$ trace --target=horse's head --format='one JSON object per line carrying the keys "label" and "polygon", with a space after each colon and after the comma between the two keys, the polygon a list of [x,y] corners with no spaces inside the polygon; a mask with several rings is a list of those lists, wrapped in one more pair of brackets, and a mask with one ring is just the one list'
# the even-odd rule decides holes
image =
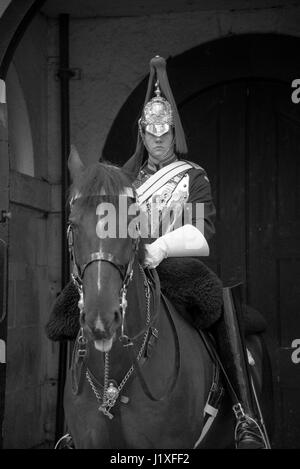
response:
{"label": "horse's head", "polygon": [[127,287],[130,277],[138,245],[139,238],[132,207],[136,208],[133,189],[130,178],[122,169],[110,164],[98,163],[85,168],[75,148],[72,148],[68,163],[72,181],[70,192],[70,209],[68,237],[73,266],[73,277],[81,295],[79,306],[81,311],[80,322],[89,339],[94,341],[96,349],[105,352],[110,350],[118,328],[122,323],[122,309],[119,302],[125,301]]}

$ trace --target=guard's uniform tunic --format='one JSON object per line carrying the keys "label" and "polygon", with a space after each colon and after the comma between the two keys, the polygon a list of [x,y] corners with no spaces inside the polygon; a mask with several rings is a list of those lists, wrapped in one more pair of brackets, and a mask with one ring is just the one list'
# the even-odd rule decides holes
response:
{"label": "guard's uniform tunic", "polygon": [[[193,167],[171,178],[164,186],[149,197],[144,203],[146,209],[151,220],[151,207],[153,203],[158,204],[161,210],[168,207],[175,202],[177,206],[183,208],[184,204],[188,203],[192,211],[189,223],[197,227],[205,225],[202,233],[207,241],[215,234],[214,222],[216,213],[214,204],[212,199],[210,183],[206,173],[204,169],[195,163],[190,162]],[[134,184],[135,188],[139,187],[149,179],[156,171],[155,169],[146,162],[142,167]],[[170,225],[163,224],[160,218],[160,227],[152,227],[152,234],[156,237],[163,235],[171,230],[174,224],[179,221],[174,219]],[[196,210],[196,203],[202,203],[204,207],[203,211]],[[175,217],[182,219],[183,213],[179,211]]]}

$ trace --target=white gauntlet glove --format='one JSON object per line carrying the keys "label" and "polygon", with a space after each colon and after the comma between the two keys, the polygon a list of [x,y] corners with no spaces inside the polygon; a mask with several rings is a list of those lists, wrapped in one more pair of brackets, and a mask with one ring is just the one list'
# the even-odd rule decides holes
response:
{"label": "white gauntlet glove", "polygon": [[145,257],[144,266],[149,266],[147,267],[153,268],[157,267],[163,259],[167,257],[167,253],[164,248],[157,243],[158,242],[160,238],[151,244],[146,244],[145,247]]}
{"label": "white gauntlet glove", "polygon": [[162,236],[152,243],[145,245],[145,260],[144,265],[153,268],[157,267],[164,258],[169,257],[209,256],[209,248],[207,242],[201,232],[197,228],[192,225],[187,224]]}

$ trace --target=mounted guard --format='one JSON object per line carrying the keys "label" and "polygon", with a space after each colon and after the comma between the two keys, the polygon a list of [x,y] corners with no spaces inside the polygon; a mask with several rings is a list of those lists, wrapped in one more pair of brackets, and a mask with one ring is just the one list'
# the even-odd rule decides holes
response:
{"label": "mounted guard", "polygon": [[[145,230],[148,239],[144,246],[143,269],[139,266],[134,270],[134,255],[130,260],[130,278],[125,277],[128,282],[126,289],[132,279],[132,275],[141,275],[145,285],[154,280],[156,268],[159,275],[162,289],[174,299],[178,298],[178,290],[183,291],[182,296],[176,304],[177,310],[186,299],[190,302],[193,294],[189,289],[197,270],[201,271],[203,264],[199,258],[209,256],[209,241],[214,234],[215,207],[212,199],[209,179],[204,169],[197,164],[184,158],[187,153],[187,146],[177,107],[170,87],[166,71],[166,62],[162,57],[156,56],[150,61],[150,74],[147,92],[141,116],[138,122],[138,138],[135,152],[121,170],[131,178],[140,209],[144,215],[145,224],[140,230]],[[234,441],[237,449],[265,449],[270,447],[259,405],[248,366],[248,356],[239,321],[241,313],[241,302],[235,289],[222,288],[219,279],[215,280],[216,275],[211,272],[210,278],[214,278],[216,291],[215,300],[217,313],[209,325],[209,331],[215,341],[218,354],[212,352],[219,368],[223,370],[223,378],[232,401],[232,407],[235,419]],[[81,298],[72,299],[72,305],[79,305],[82,330],[84,321],[84,308],[83,291],[81,286],[84,273],[91,262],[108,263],[121,272],[121,278],[124,273],[114,255],[104,253],[102,246],[99,252],[93,253],[80,269],[75,262],[75,274],[81,271],[79,286],[75,284]],[[194,271],[188,275],[188,282],[178,285],[175,275],[188,265],[184,262],[187,257]],[[104,378],[104,390],[110,394],[114,406],[119,395],[118,386]],[[106,361],[113,342],[112,336],[105,332],[100,337],[110,336],[109,340],[102,340],[100,348],[105,353]],[[99,392],[91,373],[81,373],[81,379],[87,379],[96,397],[100,401]],[[82,332],[81,342],[77,340],[77,358],[80,363],[80,350],[86,351],[86,343]],[[173,258],[181,259],[175,268],[167,269],[167,260]],[[194,323],[199,324],[195,305],[199,299],[195,294],[193,306]],[[137,360],[133,357],[134,368],[143,384]],[[125,310],[127,306],[126,294],[122,296],[121,309]],[[96,324],[103,328],[103,321],[98,314]],[[110,410],[103,398],[104,415]],[[148,307],[147,327],[152,324]],[[209,301],[202,307],[203,311],[210,307]],[[74,295],[74,284],[67,292]],[[73,243],[71,249],[74,262],[75,252]],[[64,299],[61,295],[59,308],[62,307]],[[125,336],[122,322],[121,338]],[[83,193],[87,187],[83,182]],[[202,340],[207,341],[201,333]],[[108,367],[103,371],[108,373]],[[83,385],[80,380],[77,385]],[[147,390],[147,396],[152,394]],[[214,347],[208,346],[211,351]]]}
{"label": "mounted guard", "polygon": [[[172,204],[174,200],[178,203],[192,203],[193,209],[191,223],[174,230],[176,223],[176,212],[169,227],[165,226],[164,234],[147,246],[146,264],[152,268],[157,267],[164,258],[176,256],[209,256],[208,240],[214,235],[215,208],[212,199],[209,180],[204,169],[194,163],[181,159],[188,151],[182,126],[177,108],[169,83],[166,71],[166,61],[161,57],[157,56],[150,61],[150,75],[144,108],[139,123],[139,131],[136,151],[125,167],[136,175],[135,185],[141,204],[145,205],[151,219],[151,203],[158,201],[164,207]],[[230,393],[233,399],[233,409],[236,419],[235,439],[237,449],[262,448],[267,447],[264,431],[258,422],[253,407],[253,396],[247,363],[246,352],[237,317],[237,311],[231,293],[224,296],[223,313],[218,321],[210,328],[216,341],[220,357],[230,382]],[[196,204],[203,204],[202,220],[196,217]],[[148,158],[143,162],[144,149],[148,150]],[[150,99],[155,85],[155,96]],[[196,226],[205,228],[202,232]],[[182,217],[180,210],[178,216]]]}

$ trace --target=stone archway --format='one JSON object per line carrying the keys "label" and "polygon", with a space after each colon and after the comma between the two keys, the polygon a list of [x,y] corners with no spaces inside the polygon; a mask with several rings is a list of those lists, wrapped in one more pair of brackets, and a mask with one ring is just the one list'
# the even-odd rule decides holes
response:
{"label": "stone archway", "polygon": [[[203,44],[167,60],[168,74],[174,95],[179,109],[186,100],[191,99],[193,95],[216,84],[246,77],[277,80],[291,84],[292,80],[297,78],[298,70],[296,59],[300,43],[300,38],[285,35],[269,34],[247,34],[239,36],[233,36]],[[134,149],[137,135],[137,120],[141,111],[146,91],[148,74],[134,90],[123,105],[115,119],[106,140],[103,150],[104,157],[112,161],[125,161]],[[183,125],[188,133],[188,129],[183,119]]]}

